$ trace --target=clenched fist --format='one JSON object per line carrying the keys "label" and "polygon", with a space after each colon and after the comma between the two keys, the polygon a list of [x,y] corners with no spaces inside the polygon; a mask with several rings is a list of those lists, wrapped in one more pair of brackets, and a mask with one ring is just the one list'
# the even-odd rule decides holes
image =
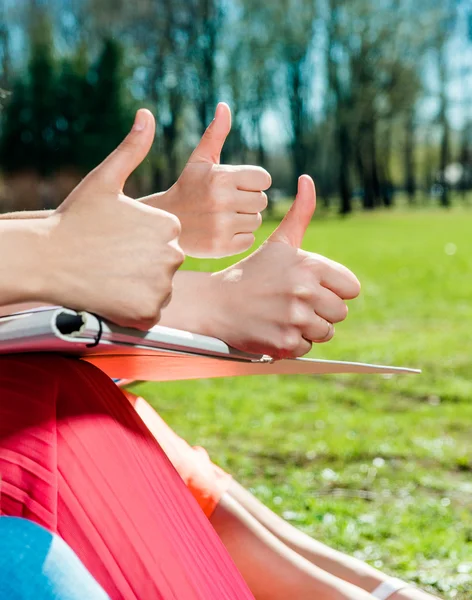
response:
{"label": "clenched fist", "polygon": [[301,250],[300,246],[315,209],[316,201],[314,184],[310,177],[302,176],[299,181],[299,188],[296,200],[280,225],[262,246],[253,254],[231,267],[211,276],[211,289],[208,297],[213,297],[208,333],[222,339],[234,347],[245,351],[269,355],[277,359],[302,356],[310,350],[313,342],[328,342],[334,335],[334,324],[346,318],[348,310],[345,300],[355,298],[360,292],[359,282],[352,272],[342,265],[322,256]]}
{"label": "clenched fist", "polygon": [[177,182],[166,193],[153,195],[142,199],[146,204],[162,208],[176,215],[182,223],[181,245],[187,255],[198,257],[222,257],[244,252],[254,243],[254,232],[262,223],[261,212],[267,207],[267,197],[264,191],[271,186],[271,178],[269,173],[260,167],[220,165],[220,157],[223,146],[231,128],[231,111],[225,103],[219,103],[215,116],[189,160]]}
{"label": "clenched fist", "polygon": [[47,243],[42,245],[42,261],[45,274],[41,300],[96,313],[120,325],[146,329],[159,321],[161,308],[170,301],[174,273],[184,260],[184,255],[177,242],[181,229],[178,218],[171,214],[136,201],[124,195],[122,190],[127,178],[146,156],[154,139],[155,125],[151,112],[141,109],[137,114],[133,129],[117,149],[84,179],[56,211],[42,222]]}

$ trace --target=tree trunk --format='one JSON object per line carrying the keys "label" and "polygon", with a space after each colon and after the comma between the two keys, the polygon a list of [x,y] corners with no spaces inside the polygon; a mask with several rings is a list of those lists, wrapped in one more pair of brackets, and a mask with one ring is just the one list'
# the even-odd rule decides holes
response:
{"label": "tree trunk", "polygon": [[2,57],[2,60],[0,66],[0,102],[2,99],[3,91],[8,91],[11,84],[11,59],[10,46],[9,31],[6,24],[6,19],[0,13],[0,18],[5,21],[3,24],[0,19],[0,48]]}
{"label": "tree trunk", "polygon": [[379,176],[377,159],[375,122],[373,121],[371,122],[369,136],[370,134],[370,162],[371,170],[372,186],[374,198],[374,203],[376,206],[380,204],[381,196],[380,183]]}
{"label": "tree trunk", "polygon": [[216,72],[216,65],[215,60],[220,19],[218,6],[216,0],[203,0],[203,4],[202,11],[200,15],[200,43],[204,42],[200,55],[199,66],[201,70],[199,74],[199,94],[198,111],[202,132],[206,129],[213,116],[217,99]]}
{"label": "tree trunk", "polygon": [[340,214],[346,215],[352,212],[352,192],[350,184],[349,172],[350,162],[350,143],[348,130],[345,124],[341,122],[338,127],[338,145],[339,167],[339,172]]}
{"label": "tree trunk", "polygon": [[387,208],[392,207],[394,203],[393,184],[392,184],[390,168],[392,137],[392,128],[390,124],[386,128],[384,135],[382,137],[382,144],[381,151],[382,157],[379,163],[380,185],[380,195],[383,205]]}
{"label": "tree trunk", "polygon": [[373,148],[371,137],[372,133],[370,124],[364,123],[359,127],[357,148],[356,153],[356,162],[360,181],[363,187],[363,206],[365,210],[374,210],[376,206],[376,168],[373,162],[372,152]]}
{"label": "tree trunk", "polygon": [[291,145],[292,163],[293,164],[292,171],[292,192],[296,192],[298,184],[298,177],[305,172],[306,154],[304,144],[304,128],[307,127],[303,117],[304,109],[303,111],[302,87],[301,64],[299,63],[295,65],[291,65],[291,87],[290,91],[291,97],[290,101],[291,113],[292,134],[293,136]]}
{"label": "tree trunk", "polygon": [[438,53],[439,61],[439,75],[441,88],[440,97],[439,122],[441,129],[440,158],[440,165],[441,183],[442,187],[440,199],[441,205],[446,208],[450,206],[450,200],[447,180],[445,176],[446,168],[449,162],[450,144],[450,130],[447,115],[448,110],[447,79],[447,74],[446,53],[444,48],[441,48]]}
{"label": "tree trunk", "polygon": [[405,177],[405,189],[407,193],[409,202],[410,204],[414,204],[416,189],[415,169],[414,150],[415,141],[414,120],[414,113],[412,108],[408,112],[405,124],[405,150],[404,155],[405,163],[404,161]]}

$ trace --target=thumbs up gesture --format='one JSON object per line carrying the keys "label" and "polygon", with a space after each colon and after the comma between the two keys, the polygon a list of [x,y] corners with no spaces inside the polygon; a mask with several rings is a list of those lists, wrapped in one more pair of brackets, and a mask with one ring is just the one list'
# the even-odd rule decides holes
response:
{"label": "thumbs up gesture", "polygon": [[259,167],[220,165],[220,156],[226,139],[231,129],[231,112],[226,104],[220,103],[216,110],[215,116],[190,158],[178,180],[169,191],[142,199],[145,203],[162,208],[176,215],[182,223],[180,242],[186,254],[196,257],[210,257],[214,258],[236,254],[247,250],[255,242],[253,233],[260,226],[262,219],[260,213],[267,207],[267,195],[263,192],[271,186],[271,178],[268,172]]}
{"label": "thumbs up gesture", "polygon": [[185,257],[178,244],[180,224],[175,216],[136,201],[124,195],[122,190],[127,178],[146,156],[152,144],[155,128],[152,114],[146,110],[139,110],[133,128],[120,146],[80,183],[58,209],[40,224],[45,227],[42,262],[44,271],[43,283],[33,299],[67,306],[76,309],[94,312],[120,325],[147,329],[159,321],[161,308],[170,300],[173,276]]}
{"label": "thumbs up gesture", "polygon": [[229,344],[241,350],[269,355],[277,359],[302,356],[310,350],[313,342],[328,342],[334,335],[334,324],[345,319],[348,311],[345,300],[354,298],[360,293],[360,284],[353,273],[340,264],[318,255],[300,249],[304,234],[310,222],[316,206],[315,186],[311,178],[305,175],[299,179],[298,194],[291,208],[279,226],[268,239],[255,253],[231,267],[212,276],[212,294],[219,300],[212,305],[212,328],[210,334],[225,340]]}

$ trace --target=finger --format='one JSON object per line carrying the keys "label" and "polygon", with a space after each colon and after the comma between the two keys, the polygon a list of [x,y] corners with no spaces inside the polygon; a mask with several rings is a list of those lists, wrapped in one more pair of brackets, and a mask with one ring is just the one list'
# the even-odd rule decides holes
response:
{"label": "finger", "polygon": [[298,330],[303,337],[310,342],[328,341],[334,333],[334,331],[331,323],[315,313],[304,299],[294,303],[292,307],[292,311],[290,319],[291,324]]}
{"label": "finger", "polygon": [[313,312],[312,316],[302,329],[302,334],[304,338],[314,343],[323,343],[331,340],[334,335],[335,331],[333,324]]}
{"label": "finger", "polygon": [[134,124],[130,132],[122,142],[92,173],[92,177],[99,177],[102,182],[112,190],[121,191],[130,175],[139,165],[147,155],[153,143],[155,132],[155,122],[152,113],[146,109],[141,109],[137,111]]}
{"label": "finger", "polygon": [[268,201],[266,193],[261,191],[252,192],[237,190],[233,195],[230,206],[232,208],[237,212],[243,214],[253,214],[261,212],[267,208]]}
{"label": "finger", "polygon": [[200,142],[192,154],[189,162],[205,162],[219,164],[222,150],[227,137],[231,129],[231,111],[229,107],[226,103],[219,103],[216,109],[214,119],[210,124],[204,133]]}
{"label": "finger", "polygon": [[252,247],[255,242],[255,236],[251,233],[238,233],[232,238],[231,245],[231,254],[234,255],[239,254],[245,252]]}
{"label": "finger", "polygon": [[237,166],[233,168],[235,185],[239,190],[248,191],[263,191],[269,189],[272,183],[272,179],[269,173],[263,168],[255,166]]}
{"label": "finger", "polygon": [[318,274],[321,285],[330,290],[342,299],[345,300],[356,298],[360,292],[360,283],[356,276],[347,268],[339,263],[323,257],[323,267],[320,271],[319,264],[319,260],[315,270]]}
{"label": "finger", "polygon": [[312,348],[312,343],[307,338],[301,337],[298,344],[289,354],[284,357],[287,358],[294,358],[301,357],[307,354]]}
{"label": "finger", "polygon": [[317,315],[332,323],[337,323],[342,321],[347,317],[348,311],[347,305],[345,303],[341,298],[329,289],[318,285],[316,290],[313,294],[310,300],[310,304]]}
{"label": "finger", "polygon": [[298,191],[297,196],[290,209],[280,224],[270,237],[268,241],[285,243],[295,248],[300,248],[305,233],[310,223],[316,207],[316,194],[313,180],[308,175],[304,175],[299,178]]}
{"label": "finger", "polygon": [[295,358],[299,358],[300,356],[304,356],[309,353],[313,345],[311,342],[303,337],[293,353],[292,352],[292,357]]}
{"label": "finger", "polygon": [[260,213],[254,214],[238,214],[234,216],[234,229],[236,234],[247,233],[251,233],[257,230],[260,226],[262,222],[262,217]]}
{"label": "finger", "polygon": [[273,358],[278,359],[296,358],[305,355],[311,350],[312,342],[302,336],[301,328],[293,324],[293,325],[285,327],[281,334],[280,344],[273,345],[273,348],[270,354]]}

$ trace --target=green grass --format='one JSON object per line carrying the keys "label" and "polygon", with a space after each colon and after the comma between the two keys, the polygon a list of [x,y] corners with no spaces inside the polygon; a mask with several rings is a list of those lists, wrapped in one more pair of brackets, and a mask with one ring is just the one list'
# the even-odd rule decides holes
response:
{"label": "green grass", "polygon": [[[428,211],[405,213],[357,215],[347,220],[315,219],[306,235],[304,247],[343,262],[355,271],[363,285],[362,297],[351,303],[349,319],[338,327],[333,342],[314,348],[313,355],[325,358],[349,359],[422,367],[422,376],[386,377],[378,376],[269,377],[139,385],[139,389],[182,436],[207,448],[213,458],[277,512],[316,538],[364,559],[389,572],[415,581],[445,598],[472,598],[472,246],[472,212],[456,209],[450,212]],[[190,261],[186,267],[210,270],[230,261]],[[263,240],[275,224],[265,223],[259,237]]]}

